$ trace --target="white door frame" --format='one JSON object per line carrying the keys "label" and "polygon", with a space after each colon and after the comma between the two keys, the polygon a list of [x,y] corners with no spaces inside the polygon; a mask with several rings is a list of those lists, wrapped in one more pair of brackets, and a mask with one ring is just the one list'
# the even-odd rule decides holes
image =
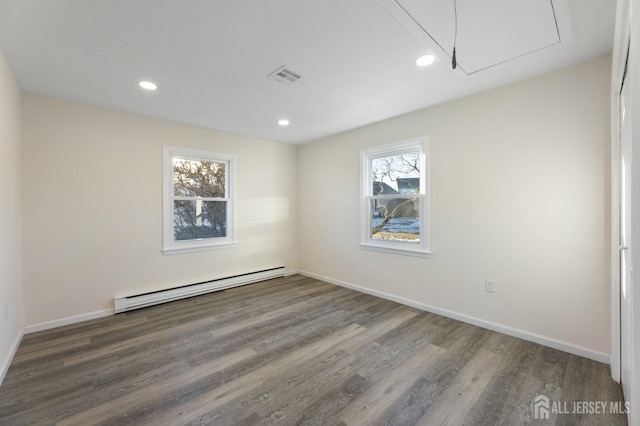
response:
{"label": "white door frame", "polygon": [[610,361],[611,367],[611,374],[614,380],[619,382],[621,378],[621,359],[620,346],[621,342],[620,315],[620,249],[619,245],[620,225],[620,210],[619,206],[620,192],[620,148],[619,150],[621,112],[620,108],[622,84],[629,50],[630,34],[630,0],[618,0],[616,19],[616,29],[613,53],[612,80],[611,107],[612,114],[611,121],[611,357]]}
{"label": "white door frame", "polygon": [[[611,153],[612,175],[612,244],[611,248],[612,296],[612,355],[611,359],[612,377],[621,382],[626,401],[630,406],[628,417],[629,424],[640,424],[640,337],[638,333],[640,329],[640,50],[637,45],[640,40],[640,0],[618,0],[618,7],[613,58],[612,81],[612,148]],[[626,118],[630,131],[631,156],[630,175],[631,192],[629,201],[631,207],[630,240],[628,257],[632,273],[628,284],[626,300],[621,303],[619,265],[621,252],[617,246],[620,226],[620,207],[618,200],[620,193],[620,153],[618,144],[620,140],[621,91],[624,80],[624,91],[629,93],[626,102]],[[621,314],[621,305],[628,314],[623,318]],[[625,67],[628,63],[628,68],[625,77]],[[628,327],[628,333],[623,332]],[[625,327],[620,327],[621,322]],[[625,361],[624,367],[621,360]]]}

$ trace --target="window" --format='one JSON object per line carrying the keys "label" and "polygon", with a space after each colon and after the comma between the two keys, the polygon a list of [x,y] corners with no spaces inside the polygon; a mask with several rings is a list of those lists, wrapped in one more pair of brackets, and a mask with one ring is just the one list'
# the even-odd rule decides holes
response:
{"label": "window", "polygon": [[164,146],[164,207],[163,211],[164,227],[163,252],[169,254],[203,250],[228,246],[235,243],[233,198],[235,194],[234,157],[229,155]]}
{"label": "window", "polygon": [[361,150],[361,168],[362,172],[361,189],[361,246],[367,249],[427,257],[429,253],[428,222],[428,198],[427,142],[425,138]]}

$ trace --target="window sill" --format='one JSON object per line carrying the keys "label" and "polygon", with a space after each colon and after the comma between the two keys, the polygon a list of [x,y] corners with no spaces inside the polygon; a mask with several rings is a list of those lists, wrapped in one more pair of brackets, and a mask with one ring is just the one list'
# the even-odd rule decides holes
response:
{"label": "window sill", "polygon": [[360,244],[361,248],[367,250],[394,254],[401,255],[424,258],[428,258],[431,256],[431,252],[427,251],[411,250],[396,248],[377,246],[364,244]]}
{"label": "window sill", "polygon": [[173,255],[204,251],[229,248],[237,246],[238,244],[236,241],[231,243],[219,244],[213,245],[185,247],[181,248],[164,248],[162,251],[163,255]]}

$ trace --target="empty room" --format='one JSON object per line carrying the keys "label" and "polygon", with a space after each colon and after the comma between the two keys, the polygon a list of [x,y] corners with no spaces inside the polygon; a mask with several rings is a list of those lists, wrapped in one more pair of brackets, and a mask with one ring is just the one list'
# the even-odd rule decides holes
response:
{"label": "empty room", "polygon": [[633,148],[640,134],[640,0],[390,0],[154,1],[0,0],[0,425],[640,425],[640,291],[633,270],[640,267],[640,151]]}

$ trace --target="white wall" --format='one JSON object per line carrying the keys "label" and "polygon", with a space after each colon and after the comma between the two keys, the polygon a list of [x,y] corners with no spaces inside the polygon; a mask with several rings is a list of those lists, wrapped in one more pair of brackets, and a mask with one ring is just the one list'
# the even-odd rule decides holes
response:
{"label": "white wall", "polygon": [[20,91],[2,51],[0,51],[0,216],[0,383],[2,382],[10,361],[19,341],[23,326],[22,273],[22,247],[21,226],[22,203],[20,175],[21,165],[20,112]]}
{"label": "white wall", "polygon": [[[65,102],[49,98],[25,94],[22,100],[24,157],[23,168],[24,202],[24,292],[27,326],[113,308],[113,296],[123,296],[223,277],[239,273],[283,265],[292,270],[297,269],[296,208],[297,151],[296,147]],[[232,248],[167,256],[162,255],[162,145],[173,145],[237,155],[238,173],[238,225],[239,246]]]}
{"label": "white wall", "polygon": [[[299,147],[299,270],[416,302],[558,341],[602,360],[610,354],[609,220],[610,56],[604,57],[457,101],[398,117]],[[431,259],[426,259],[366,251],[359,248],[359,149],[421,136],[430,137]],[[484,292],[484,279],[494,279],[498,290],[494,295]]]}

